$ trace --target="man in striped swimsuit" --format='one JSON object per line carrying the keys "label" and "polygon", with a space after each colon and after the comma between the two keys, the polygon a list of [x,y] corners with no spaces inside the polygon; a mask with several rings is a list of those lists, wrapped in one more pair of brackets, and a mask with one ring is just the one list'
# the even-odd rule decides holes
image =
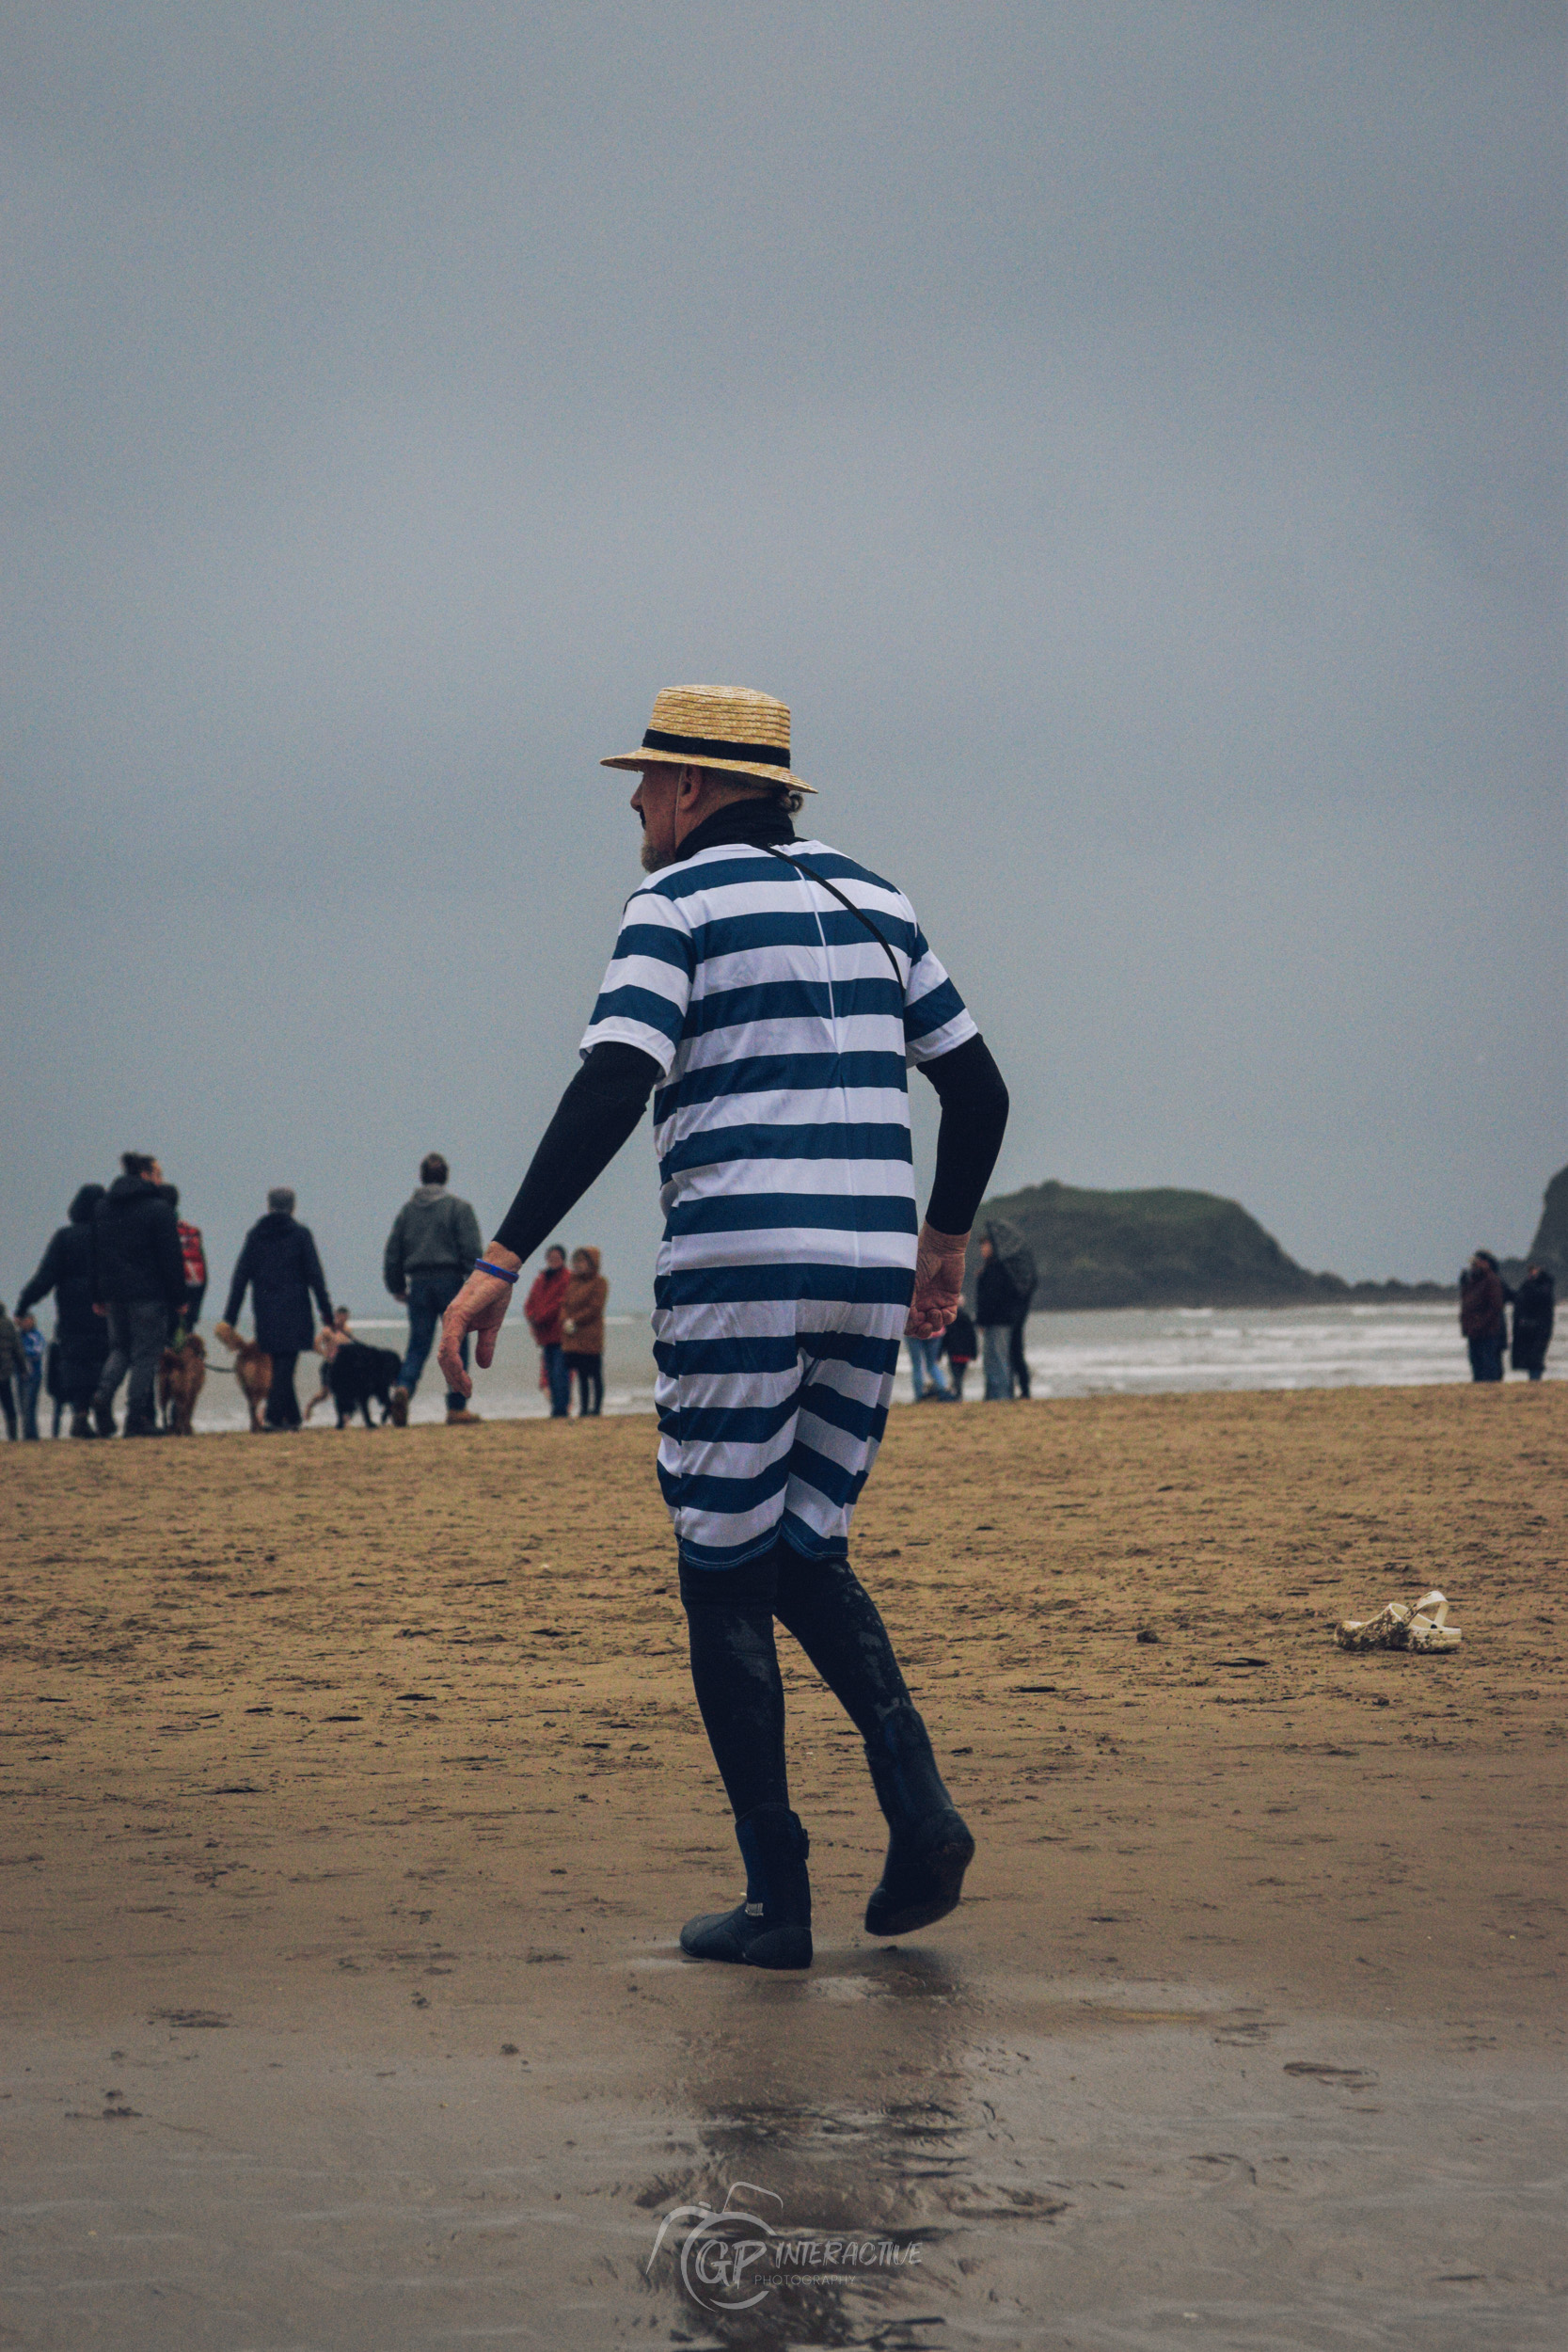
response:
{"label": "man in striped swimsuit", "polygon": [[[937,1336],[958,1308],[967,1235],[1000,1146],[1008,1103],[999,1072],[902,892],[816,839],[797,839],[792,821],[809,787],[790,772],[788,708],[748,689],[666,689],[640,750],[603,764],[636,770],[648,882],[631,898],[573,1079],[497,1238],[447,1313],[440,1362],[454,1387],[468,1388],[457,1347],[469,1329],[487,1366],[517,1272],[638,1124],[651,1092],[665,1227],[654,1291],[660,1483],[675,1531],[696,1692],[747,1862],[747,1899],[733,1911],[691,1920],[680,1939],[689,1955],[777,1968],[809,1965],[812,1950],[806,1833],[789,1805],[775,1617],[793,1634],[858,1725],[892,1837],[865,1918],[871,1933],[907,1934],[956,1907],[974,1841],[947,1793],[879,1615],[847,1563],[849,1519],[882,1436],[902,1335]],[[924,1226],[916,1216],[907,1086],[911,1062],[934,1083],[942,1105],[936,1175]]]}

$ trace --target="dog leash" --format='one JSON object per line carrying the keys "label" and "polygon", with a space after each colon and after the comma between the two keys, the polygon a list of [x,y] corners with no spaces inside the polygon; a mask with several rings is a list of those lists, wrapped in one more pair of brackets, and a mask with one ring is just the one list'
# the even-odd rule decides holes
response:
{"label": "dog leash", "polygon": [[760,844],[766,853],[790,865],[798,873],[825,889],[849,913],[877,942],[887,957],[899,991],[901,1004],[904,998],[905,981],[891,944],[866,914],[832,882],[815,869],[770,845]]}

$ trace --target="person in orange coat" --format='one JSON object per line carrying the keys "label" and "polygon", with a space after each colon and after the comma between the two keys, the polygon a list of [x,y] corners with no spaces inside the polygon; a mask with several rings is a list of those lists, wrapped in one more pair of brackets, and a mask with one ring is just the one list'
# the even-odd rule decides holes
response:
{"label": "person in orange coat", "polygon": [[569,1375],[575,1371],[578,1383],[579,1417],[599,1415],[602,1410],[603,1391],[604,1313],[610,1286],[599,1271],[602,1253],[595,1248],[580,1248],[573,1252],[568,1283],[562,1303],[562,1351]]}

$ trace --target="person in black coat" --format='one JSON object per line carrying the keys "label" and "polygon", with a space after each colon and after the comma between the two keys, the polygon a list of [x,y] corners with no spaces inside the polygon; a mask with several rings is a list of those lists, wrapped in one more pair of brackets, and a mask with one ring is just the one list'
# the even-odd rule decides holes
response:
{"label": "person in black coat", "polygon": [[113,1406],[116,1390],[130,1371],[124,1435],[134,1437],[159,1435],[154,1406],[155,1377],[174,1315],[184,1296],[185,1275],[174,1212],[161,1193],[162,1169],[150,1154],[122,1153],[122,1172],[97,1205],[93,1225],[95,1302],[106,1311],[110,1345],[93,1398],[93,1413],[101,1437],[114,1435]]}
{"label": "person in black coat", "polygon": [[1018,1291],[988,1231],[980,1245],[981,1264],[977,1279],[975,1320],[983,1336],[983,1357],[986,1400],[992,1401],[1009,1400],[1015,1391],[1010,1359],[1013,1327],[1019,1322],[1022,1304]]}
{"label": "person in black coat", "polygon": [[1030,1284],[1025,1292],[1015,1284],[1019,1304],[1019,1311],[1009,1333],[1009,1369],[1015,1394],[1027,1401],[1031,1396],[1031,1381],[1025,1345],[1027,1321],[1036,1285]]}
{"label": "person in black coat", "polygon": [[289,1187],[274,1187],[267,1195],[268,1212],[247,1233],[231,1279],[223,1321],[235,1325],[247,1286],[252,1290],[256,1340],[272,1359],[273,1371],[265,1416],[266,1425],[273,1429],[299,1427],[302,1421],[294,1385],[297,1356],[313,1345],[316,1326],[311,1319],[310,1299],[314,1294],[323,1326],[333,1323],[333,1311],[312,1234],[293,1217],[295,1195]]}
{"label": "person in black coat", "polygon": [[80,1188],[70,1205],[68,1223],[54,1232],[37,1270],[19,1297],[18,1312],[28,1311],[53,1292],[55,1298],[56,1323],[50,1368],[49,1393],[71,1411],[71,1436],[89,1438],[95,1434],[88,1413],[109,1348],[108,1318],[95,1311],[94,1223],[98,1204],[105,1198],[105,1186],[92,1183]]}
{"label": "person in black coat", "polygon": [[1554,1327],[1554,1278],[1550,1270],[1532,1262],[1514,1294],[1511,1359],[1513,1371],[1526,1373],[1532,1383],[1543,1379],[1545,1358]]}
{"label": "person in black coat", "polygon": [[960,1305],[942,1337],[942,1351],[947,1358],[954,1396],[961,1402],[964,1375],[978,1355],[979,1345],[975,1325],[966,1310]]}

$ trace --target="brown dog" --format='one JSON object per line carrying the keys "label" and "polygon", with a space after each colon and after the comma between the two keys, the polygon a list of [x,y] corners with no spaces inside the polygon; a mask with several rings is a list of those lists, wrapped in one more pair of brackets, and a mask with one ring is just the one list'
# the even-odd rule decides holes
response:
{"label": "brown dog", "polygon": [[178,1347],[165,1347],[158,1373],[158,1398],[166,1432],[177,1435],[191,1435],[194,1409],[206,1377],[205,1345],[198,1335],[191,1332]]}
{"label": "brown dog", "polygon": [[214,1326],[215,1335],[225,1346],[234,1352],[235,1360],[230,1369],[238,1379],[248,1406],[251,1431],[261,1435],[265,1427],[261,1416],[272,1381],[272,1359],[257,1343],[245,1341],[231,1325],[221,1321]]}

